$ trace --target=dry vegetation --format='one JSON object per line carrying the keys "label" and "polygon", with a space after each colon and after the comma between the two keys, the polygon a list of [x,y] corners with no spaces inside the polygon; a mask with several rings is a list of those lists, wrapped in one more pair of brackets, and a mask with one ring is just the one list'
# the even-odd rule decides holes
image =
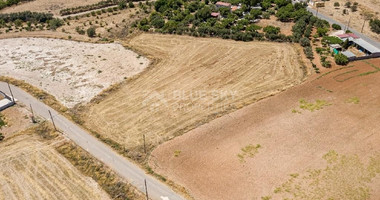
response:
{"label": "dry vegetation", "polygon": [[75,0],[35,0],[30,2],[19,4],[21,5],[14,6],[1,10],[0,13],[22,12],[22,11],[43,12],[47,12],[52,13],[55,15],[59,15],[59,12],[61,9],[74,7],[92,4],[99,2],[101,0],[79,0],[81,1]]}
{"label": "dry vegetation", "polygon": [[[318,79],[309,81],[279,94],[226,115],[159,146],[152,153],[148,163],[154,171],[185,187],[195,199],[245,199],[295,199],[345,199],[376,200],[380,198],[380,139],[379,134],[380,126],[378,122],[380,115],[380,58],[363,61],[357,61],[346,67],[332,69],[320,75]],[[299,112],[293,112],[295,107]]]}
{"label": "dry vegetation", "polygon": [[109,199],[108,195],[99,187],[95,181],[90,178],[85,176],[61,155],[54,149],[54,144],[41,139],[40,137],[34,134],[36,130],[33,128],[23,132],[7,138],[0,143],[0,155],[1,159],[0,170],[0,199],[66,199]]}
{"label": "dry vegetation", "polygon": [[[319,12],[323,13],[344,24],[347,25],[350,18],[351,18],[350,27],[360,32],[362,28],[365,17],[365,14],[369,13],[373,15],[373,18],[380,18],[380,1],[374,0],[362,0],[358,1],[350,0],[331,0],[325,2],[325,7],[319,9]],[[370,30],[369,21],[367,20],[364,27],[363,33],[379,41],[380,41],[380,35],[375,33]],[[345,2],[351,2],[352,4],[355,2],[359,3],[357,12],[352,12],[351,9],[345,7]],[[334,7],[334,2],[338,2],[340,5],[338,8]],[[348,9],[348,15],[343,15],[343,10]]]}
{"label": "dry vegetation", "polygon": [[150,148],[162,142],[188,131],[215,118],[300,83],[305,77],[307,72],[299,61],[297,49],[293,45],[262,42],[243,43],[218,39],[203,39],[180,36],[143,34],[131,40],[129,45],[139,51],[149,55],[155,60],[161,60],[135,79],[127,81],[121,88],[101,101],[91,105],[83,118],[86,126],[104,137],[114,140],[126,147],[134,157],[137,152],[142,152],[142,141],[144,133]]}

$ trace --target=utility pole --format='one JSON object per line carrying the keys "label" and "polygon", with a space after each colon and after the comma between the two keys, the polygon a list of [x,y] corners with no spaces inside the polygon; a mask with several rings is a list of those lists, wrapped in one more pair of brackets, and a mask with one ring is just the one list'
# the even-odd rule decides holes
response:
{"label": "utility pole", "polygon": [[33,110],[32,106],[30,103],[30,107],[32,115],[32,122],[35,123],[36,123],[36,122]]}
{"label": "utility pole", "polygon": [[146,200],[149,200],[148,192],[146,179],[144,179],[145,188],[146,196]]}
{"label": "utility pole", "polygon": [[12,91],[9,83],[7,81],[8,87],[9,89],[11,94],[13,103],[15,103],[15,99]]}
{"label": "utility pole", "polygon": [[365,20],[366,22],[365,18],[363,24],[361,31],[362,34],[363,32],[364,27],[365,25]]}
{"label": "utility pole", "polygon": [[350,16],[347,27],[346,32],[349,28],[350,23],[351,19],[351,16]]}
{"label": "utility pole", "polygon": [[50,110],[48,110],[49,113],[54,127],[55,131],[57,131],[57,129],[54,122],[53,117]]}

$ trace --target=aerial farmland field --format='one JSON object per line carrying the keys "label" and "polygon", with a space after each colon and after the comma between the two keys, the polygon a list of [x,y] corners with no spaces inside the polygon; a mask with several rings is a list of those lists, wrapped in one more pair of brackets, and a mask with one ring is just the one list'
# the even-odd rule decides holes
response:
{"label": "aerial farmland field", "polygon": [[370,199],[375,200],[380,198],[380,146],[379,127],[380,109],[380,59],[353,62],[348,66],[339,68],[315,77],[311,81],[290,89],[280,94],[251,105],[199,127],[156,148],[150,158],[150,164],[154,170],[188,189],[195,199],[258,199],[262,198],[279,199],[289,198],[296,199]]}
{"label": "aerial farmland field", "polygon": [[87,127],[129,148],[133,149],[142,147],[142,137],[144,133],[150,146],[154,146],[211,120],[216,117],[237,109],[263,98],[277,93],[285,89],[300,83],[306,78],[307,72],[298,56],[298,50],[295,46],[288,44],[275,44],[264,42],[243,43],[218,39],[204,39],[181,36],[143,34],[132,39],[128,44],[134,49],[150,57],[156,64],[135,79],[128,81],[118,90],[101,101],[91,105],[83,118]]}

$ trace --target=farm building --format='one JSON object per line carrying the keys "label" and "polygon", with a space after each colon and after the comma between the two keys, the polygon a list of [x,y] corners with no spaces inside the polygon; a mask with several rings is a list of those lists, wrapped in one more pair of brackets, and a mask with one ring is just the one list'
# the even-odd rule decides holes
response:
{"label": "farm building", "polygon": [[314,0],[310,0],[309,3],[311,5],[317,7],[325,7],[325,2],[324,1]]}
{"label": "farm building", "polygon": [[4,110],[9,107],[13,106],[15,103],[15,99],[12,98],[14,97],[10,97],[4,93],[0,91],[0,111]]}
{"label": "farm building", "polygon": [[[352,33],[348,33],[346,34],[342,34],[336,35],[343,41],[349,40],[348,41],[348,43],[351,48],[350,51],[347,51],[341,53],[345,55],[349,58],[350,61],[355,60],[359,60],[380,57],[380,49],[374,46],[356,35]],[[334,53],[336,53],[336,50],[339,50],[330,45],[330,48],[333,48]]]}

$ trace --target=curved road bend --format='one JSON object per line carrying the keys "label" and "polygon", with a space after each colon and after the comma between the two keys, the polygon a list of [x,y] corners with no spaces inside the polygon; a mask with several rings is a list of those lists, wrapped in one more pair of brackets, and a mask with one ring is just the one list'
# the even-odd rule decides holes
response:
{"label": "curved road bend", "polygon": [[[78,145],[87,151],[93,156],[104,163],[125,179],[143,193],[145,194],[144,178],[147,182],[149,198],[153,200],[182,200],[186,199],[177,194],[167,186],[144,172],[143,170],[114,151],[109,147],[71,121],[67,119],[51,108],[21,89],[11,85],[12,91],[16,100],[26,105],[32,104],[34,113],[46,119],[51,120],[48,111],[49,109],[53,116],[55,124],[65,135]],[[8,94],[10,93],[7,84],[8,83],[0,82],[0,90]]]}
{"label": "curved road bend", "polygon": [[[377,41],[355,30],[350,27],[349,30],[351,31],[358,36],[369,43],[376,47],[380,49],[380,42]],[[328,21],[330,24],[334,24],[334,23],[339,25],[344,29],[346,28],[347,24],[344,24],[337,21],[327,16],[322,14],[323,13],[318,12],[318,13],[317,17],[324,20]],[[307,9],[309,11],[315,15],[316,15],[317,11],[312,8],[308,6]]]}

